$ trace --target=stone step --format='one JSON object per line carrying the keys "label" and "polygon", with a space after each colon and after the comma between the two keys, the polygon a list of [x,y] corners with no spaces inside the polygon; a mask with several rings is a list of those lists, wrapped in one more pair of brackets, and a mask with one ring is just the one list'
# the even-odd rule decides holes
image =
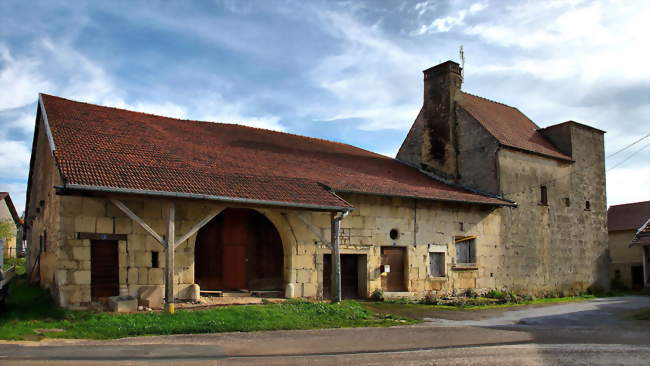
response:
{"label": "stone step", "polygon": [[201,296],[224,297],[223,296],[223,291],[209,290],[201,290],[200,292]]}

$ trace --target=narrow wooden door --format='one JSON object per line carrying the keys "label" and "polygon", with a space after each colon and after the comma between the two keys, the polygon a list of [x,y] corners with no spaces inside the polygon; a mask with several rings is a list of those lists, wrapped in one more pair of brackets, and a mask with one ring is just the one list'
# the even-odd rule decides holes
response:
{"label": "narrow wooden door", "polygon": [[91,298],[94,300],[111,296],[115,296],[119,295],[119,267],[118,242],[113,240],[91,240]]}
{"label": "narrow wooden door", "polygon": [[247,250],[249,237],[248,234],[248,211],[241,209],[230,209],[224,217],[224,221],[222,234],[223,252],[223,285],[224,289],[247,289]]}
{"label": "narrow wooden door", "polygon": [[382,265],[390,265],[390,271],[386,275],[382,275],[382,287],[384,291],[395,292],[399,292],[406,291],[404,277],[404,247],[382,247],[382,256],[381,254]]}
{"label": "narrow wooden door", "polygon": [[[341,254],[341,287],[342,297],[345,299],[353,299],[359,297],[358,284],[359,280],[358,271],[358,263],[359,255],[349,254]],[[328,300],[331,296],[331,284],[332,258],[330,254],[325,254],[323,258],[323,297]]]}

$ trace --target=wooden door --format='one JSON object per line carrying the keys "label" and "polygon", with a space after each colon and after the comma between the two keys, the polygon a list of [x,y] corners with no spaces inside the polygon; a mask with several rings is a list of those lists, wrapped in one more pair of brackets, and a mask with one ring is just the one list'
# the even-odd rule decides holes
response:
{"label": "wooden door", "polygon": [[113,240],[91,240],[91,298],[94,300],[111,296],[115,296],[119,295],[119,267],[118,242]]}
{"label": "wooden door", "polygon": [[406,291],[404,277],[404,247],[382,247],[382,253],[381,257],[382,265],[390,265],[390,272],[382,276],[382,290],[390,292],[401,292]]}
{"label": "wooden door", "polygon": [[[349,254],[341,254],[341,287],[342,297],[345,299],[354,299],[359,297],[358,285],[359,281],[358,265],[359,255]],[[331,298],[331,284],[332,258],[330,254],[325,254],[323,264],[323,298]]]}
{"label": "wooden door", "polygon": [[223,253],[223,289],[247,289],[247,250],[249,238],[248,233],[248,219],[249,211],[242,209],[230,209],[224,216],[224,220],[222,233]]}
{"label": "wooden door", "polygon": [[223,273],[222,260],[223,255],[222,250],[222,239],[223,215],[218,215],[198,232],[195,247],[195,280],[202,290],[217,290],[222,288]]}

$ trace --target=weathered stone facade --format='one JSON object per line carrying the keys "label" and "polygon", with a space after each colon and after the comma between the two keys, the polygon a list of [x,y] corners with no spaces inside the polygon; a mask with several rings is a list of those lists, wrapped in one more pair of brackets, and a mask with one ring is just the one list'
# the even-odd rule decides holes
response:
{"label": "weathered stone facade", "polygon": [[[591,287],[608,287],[605,181],[602,132],[572,121],[540,130],[568,159],[561,159],[503,145],[470,113],[458,105],[461,81],[457,65],[445,62],[444,67],[425,70],[425,103],[396,158],[446,182],[512,201],[516,208],[466,202],[451,202],[359,193],[338,193],[355,208],[341,222],[340,242],[341,255],[358,255],[358,296],[365,297],[384,287],[382,279],[390,273],[382,269],[382,248],[404,247],[404,296],[421,296],[430,291],[440,294],[456,293],[471,289],[481,291],[496,288],[535,294],[552,293],[579,293]],[[91,301],[91,239],[81,239],[79,233],[119,235],[119,285],[135,297],[143,288],[164,287],[165,264],[152,266],[152,252],[165,252],[158,241],[111,202],[111,198],[117,198],[161,236],[166,232],[167,219],[165,205],[174,198],[111,193],[57,195],[55,187],[64,185],[52,155],[45,120],[40,118],[36,134],[27,204],[28,222],[27,238],[30,254],[30,268],[37,268],[41,285],[48,288],[61,305],[69,307],[87,306]],[[330,252],[331,212],[263,206],[240,206],[202,199],[173,199],[176,206],[176,239],[180,237],[216,207],[235,207],[252,209],[264,215],[273,225],[281,238],[283,251],[283,286],[290,297],[322,298],[324,292],[326,257]],[[197,233],[175,249],[175,298],[192,299],[195,284],[195,244]],[[471,261],[458,259],[459,240],[471,240]],[[540,187],[545,187],[549,200],[541,202]],[[431,263],[434,257],[443,261]]]}

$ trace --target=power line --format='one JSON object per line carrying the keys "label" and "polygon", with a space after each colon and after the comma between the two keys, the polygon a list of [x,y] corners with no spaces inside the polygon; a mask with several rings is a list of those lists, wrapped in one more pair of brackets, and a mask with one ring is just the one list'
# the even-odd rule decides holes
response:
{"label": "power line", "polygon": [[619,153],[624,151],[638,143],[645,139],[645,138],[650,137],[650,134],[648,134],[630,144],[614,153],[606,157],[606,159],[610,158],[618,154]]}
{"label": "power line", "polygon": [[614,166],[606,170],[606,172],[608,172],[620,166],[636,155],[649,146],[650,146],[650,143],[647,143],[647,144],[643,146],[639,149],[631,154],[623,160]]}

